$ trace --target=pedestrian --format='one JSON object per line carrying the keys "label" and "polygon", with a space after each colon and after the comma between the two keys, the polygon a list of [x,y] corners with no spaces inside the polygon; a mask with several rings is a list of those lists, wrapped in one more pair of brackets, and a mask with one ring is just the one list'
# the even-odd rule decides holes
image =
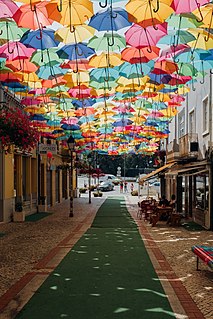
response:
{"label": "pedestrian", "polygon": [[120,193],[123,193],[123,181],[121,181],[120,184]]}
{"label": "pedestrian", "polygon": [[124,191],[126,194],[128,190],[127,187],[127,182],[125,180],[124,185]]}
{"label": "pedestrian", "polygon": [[134,190],[134,184],[132,182],[130,187],[131,191],[132,193]]}

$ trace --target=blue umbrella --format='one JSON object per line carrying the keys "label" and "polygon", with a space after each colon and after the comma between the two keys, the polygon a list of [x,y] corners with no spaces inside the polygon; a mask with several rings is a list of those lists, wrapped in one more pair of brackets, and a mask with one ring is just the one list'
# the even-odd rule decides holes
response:
{"label": "blue umbrella", "polygon": [[119,71],[120,75],[125,77],[129,79],[138,78],[143,76],[149,73],[154,66],[154,61],[149,61],[149,62],[145,64],[136,63],[138,64],[132,64],[128,62],[125,62],[120,66]]}
{"label": "blue umbrella", "polygon": [[72,103],[76,108],[88,107],[92,106],[95,102],[95,100],[93,99],[85,99],[83,100],[73,100]]}
{"label": "blue umbrella", "polygon": [[[157,85],[162,83],[162,79],[164,75],[168,75],[167,73],[163,74],[158,74],[160,75],[156,74],[150,73],[148,75],[150,79],[149,82],[156,84],[157,84]],[[164,83],[168,83],[169,81],[168,79],[168,82],[164,82]]]}
{"label": "blue umbrella", "polygon": [[39,77],[43,79],[52,79],[56,77],[56,76],[60,76],[65,74],[69,70],[65,69],[63,69],[59,66],[61,65],[54,65],[46,64],[42,66],[41,66],[39,70],[36,72]]}
{"label": "blue umbrella", "polygon": [[117,127],[121,126],[120,127],[128,126],[126,125],[130,125],[134,122],[128,119],[124,119],[122,120],[117,121],[111,124],[116,127]]}
{"label": "blue umbrella", "polygon": [[119,72],[114,68],[100,68],[96,69],[93,69],[93,70],[89,72],[91,81],[94,80],[98,80],[100,82],[101,80],[101,82],[105,80],[106,81],[113,81],[119,77]]}
{"label": "blue umbrella", "polygon": [[20,40],[20,42],[24,44],[28,47],[29,47],[42,50],[54,47],[57,47],[60,42],[56,40],[55,41],[54,35],[55,31],[50,29],[45,29],[39,30],[40,29],[33,31],[29,30],[26,32],[24,34]]}
{"label": "blue umbrella", "polygon": [[96,30],[101,31],[108,31],[112,30],[116,31],[121,29],[127,27],[131,26],[132,23],[128,21],[128,14],[125,9],[119,8],[114,8],[110,7],[105,10],[101,10],[91,17],[89,24],[89,26],[93,26]]}
{"label": "blue umbrella", "polygon": [[91,48],[87,47],[87,45],[83,43],[78,43],[76,44],[64,45],[61,49],[57,51],[58,56],[63,59],[75,60],[80,59],[85,59],[90,56],[94,54],[95,54],[95,50]]}
{"label": "blue umbrella", "polygon": [[62,129],[67,130],[72,130],[73,131],[81,129],[80,128],[80,126],[76,124],[72,124],[70,125],[66,124],[62,124],[61,127]]}
{"label": "blue umbrella", "polygon": [[47,121],[47,120],[43,115],[39,114],[34,114],[36,115],[31,115],[30,118],[31,121]]}

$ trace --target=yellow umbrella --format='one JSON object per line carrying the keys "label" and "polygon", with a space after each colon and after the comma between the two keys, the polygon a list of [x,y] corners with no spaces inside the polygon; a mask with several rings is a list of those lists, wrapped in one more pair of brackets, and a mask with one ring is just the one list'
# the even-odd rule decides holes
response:
{"label": "yellow umbrella", "polygon": [[71,72],[73,73],[68,73],[63,76],[63,79],[67,81],[66,87],[67,86],[72,85],[72,87],[76,85],[78,85],[86,82],[87,84],[90,80],[90,77],[88,72],[81,72],[75,73]]}
{"label": "yellow umbrella", "polygon": [[110,110],[108,111],[103,110],[102,112],[96,114],[95,117],[96,118],[103,118],[108,116],[112,116],[118,113]]}
{"label": "yellow umbrella", "polygon": [[107,101],[105,102],[97,102],[93,104],[93,108],[97,108],[98,110],[105,109],[111,109],[117,105],[112,102],[107,102]]}
{"label": "yellow umbrella", "polygon": [[101,53],[100,55],[96,55],[91,58],[90,57],[89,64],[91,67],[102,68],[112,67],[117,66],[122,64],[123,62],[121,59],[121,54],[117,53],[107,54],[109,53]]}
{"label": "yellow umbrella", "polygon": [[196,40],[189,42],[188,43],[189,46],[193,48],[193,51],[196,47],[197,48],[205,50],[208,50],[213,48],[213,35],[210,34],[210,33],[203,29],[197,28],[193,29],[189,28],[190,29],[186,30],[196,37]]}
{"label": "yellow umbrella", "polygon": [[94,35],[95,31],[95,29],[85,24],[81,25],[77,25],[73,27],[74,32],[72,32],[70,31],[70,27],[66,27],[58,29],[55,33],[55,39],[66,44],[82,42],[90,38]]}
{"label": "yellow umbrella", "polygon": [[170,16],[173,11],[173,10],[170,6],[173,0],[151,0],[153,1],[147,0],[130,0],[126,5],[126,9],[136,20],[136,22],[140,22],[143,21],[142,25],[145,27],[149,25],[158,24],[163,22]]}
{"label": "yellow umbrella", "polygon": [[179,111],[175,108],[169,108],[161,110],[161,113],[163,113],[165,117],[171,117],[175,116],[178,112]]}
{"label": "yellow umbrella", "polygon": [[[48,5],[48,16],[49,18],[58,22],[63,25],[75,26],[76,25],[81,25],[87,20],[94,14],[93,8],[93,4],[91,1],[87,0],[60,0],[60,3],[58,7],[58,8],[54,6],[55,2],[50,2],[52,3]],[[73,33],[74,29],[72,27],[70,28]],[[57,3],[58,5],[58,0]]]}
{"label": "yellow umbrella", "polygon": [[[213,26],[213,4],[207,4],[207,5],[199,7],[199,9],[194,10],[193,13],[196,17],[197,15],[198,19],[200,19],[202,23],[203,24],[199,26],[202,28],[206,28],[211,29]],[[202,19],[201,19],[201,15],[202,15]]]}
{"label": "yellow umbrella", "polygon": [[39,82],[40,80],[38,76],[35,72],[29,73],[16,72],[16,74],[19,74],[22,79],[23,82]]}

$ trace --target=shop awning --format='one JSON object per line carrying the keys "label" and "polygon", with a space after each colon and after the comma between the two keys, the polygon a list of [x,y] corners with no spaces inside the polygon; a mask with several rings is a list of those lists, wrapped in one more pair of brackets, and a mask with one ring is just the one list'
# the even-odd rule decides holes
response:
{"label": "shop awning", "polygon": [[183,175],[184,176],[189,176],[198,175],[203,173],[203,174],[208,172],[207,163],[207,161],[204,161],[200,162],[194,162],[186,165],[182,165],[178,167],[175,167],[175,169],[172,169],[164,175],[169,176],[179,176]]}
{"label": "shop awning", "polygon": [[159,168],[154,171],[153,171],[145,176],[141,178],[140,177],[139,184],[143,184],[146,181],[150,179],[159,174],[164,172],[172,167],[176,164],[177,164],[176,162],[173,162],[166,164],[163,166]]}

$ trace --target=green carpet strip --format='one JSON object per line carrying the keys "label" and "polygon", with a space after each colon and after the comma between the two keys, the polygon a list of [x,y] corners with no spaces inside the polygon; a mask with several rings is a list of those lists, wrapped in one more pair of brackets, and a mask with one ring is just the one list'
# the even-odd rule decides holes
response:
{"label": "green carpet strip", "polygon": [[25,221],[30,222],[35,222],[46,217],[51,215],[52,213],[41,212],[39,213],[33,214],[26,216],[25,217]]}
{"label": "green carpet strip", "polygon": [[38,290],[16,318],[29,319],[67,318],[80,319],[159,319],[176,318],[174,314],[167,298],[150,260],[136,225],[130,216],[125,205],[123,197],[114,197],[106,200],[99,210],[92,226],[75,245],[59,265]]}

